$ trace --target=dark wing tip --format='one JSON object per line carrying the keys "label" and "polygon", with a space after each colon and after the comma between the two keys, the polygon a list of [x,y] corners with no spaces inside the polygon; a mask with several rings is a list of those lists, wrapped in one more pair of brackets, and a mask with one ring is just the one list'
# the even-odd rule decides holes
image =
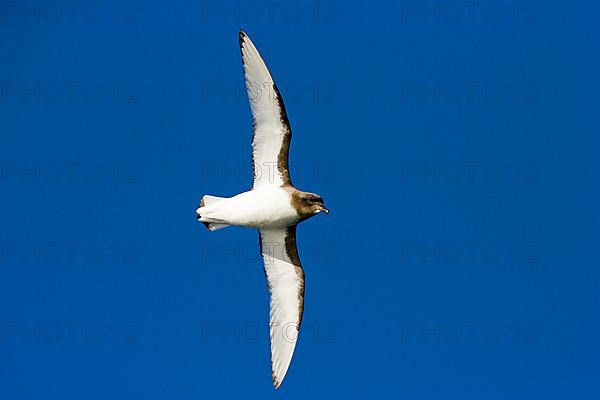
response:
{"label": "dark wing tip", "polygon": [[239,34],[239,43],[240,47],[241,47],[248,36],[244,30],[242,29],[240,29]]}
{"label": "dark wing tip", "polygon": [[277,378],[275,375],[274,371],[272,371],[272,379],[273,385],[276,390],[280,388],[281,383]]}

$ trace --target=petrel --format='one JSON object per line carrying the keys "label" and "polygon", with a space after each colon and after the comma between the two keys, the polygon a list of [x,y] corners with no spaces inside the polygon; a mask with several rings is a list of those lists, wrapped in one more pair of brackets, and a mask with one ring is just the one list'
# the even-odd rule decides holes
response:
{"label": "petrel", "polygon": [[253,118],[252,156],[254,178],[251,190],[229,198],[206,195],[202,197],[199,207],[196,211],[198,220],[212,231],[232,225],[258,229],[260,248],[264,263],[264,269],[270,294],[270,329],[272,380],[276,389],[281,385],[291,362],[302,320],[305,288],[305,275],[300,262],[296,245],[296,228],[299,223],[319,213],[329,214],[321,196],[296,189],[291,183],[288,162],[288,157],[292,133],[282,97],[262,57],[246,33],[241,29],[239,39],[245,80]]}

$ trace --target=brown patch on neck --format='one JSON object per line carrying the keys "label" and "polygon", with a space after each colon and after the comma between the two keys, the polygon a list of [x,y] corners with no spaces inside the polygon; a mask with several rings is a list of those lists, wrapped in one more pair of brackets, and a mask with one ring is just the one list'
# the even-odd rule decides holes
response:
{"label": "brown patch on neck", "polygon": [[302,221],[314,215],[313,211],[310,205],[306,204],[302,199],[300,195],[301,191],[289,185],[282,186],[282,188],[290,193],[292,207],[295,209],[299,217],[299,221]]}

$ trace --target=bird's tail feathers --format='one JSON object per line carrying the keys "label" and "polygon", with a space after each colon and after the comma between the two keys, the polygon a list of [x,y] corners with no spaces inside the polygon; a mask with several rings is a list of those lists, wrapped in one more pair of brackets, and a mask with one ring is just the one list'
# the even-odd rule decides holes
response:
{"label": "bird's tail feathers", "polygon": [[214,205],[227,198],[208,195],[202,197],[198,211],[198,220],[204,224],[210,231],[214,231],[220,229],[231,226],[219,220],[211,217],[204,214],[202,208]]}
{"label": "bird's tail feathers", "polygon": [[200,205],[200,207],[209,206],[226,199],[227,198],[208,195],[204,195],[201,200]]}
{"label": "bird's tail feathers", "polygon": [[212,223],[201,221],[210,231],[213,231],[227,227],[231,225],[226,224]]}

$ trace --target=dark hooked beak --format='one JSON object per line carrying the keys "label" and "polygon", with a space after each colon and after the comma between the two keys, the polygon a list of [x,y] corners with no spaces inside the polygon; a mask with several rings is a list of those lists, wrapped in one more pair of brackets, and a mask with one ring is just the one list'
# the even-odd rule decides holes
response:
{"label": "dark hooked beak", "polygon": [[329,214],[329,210],[323,206],[322,205],[321,211],[327,215]]}

